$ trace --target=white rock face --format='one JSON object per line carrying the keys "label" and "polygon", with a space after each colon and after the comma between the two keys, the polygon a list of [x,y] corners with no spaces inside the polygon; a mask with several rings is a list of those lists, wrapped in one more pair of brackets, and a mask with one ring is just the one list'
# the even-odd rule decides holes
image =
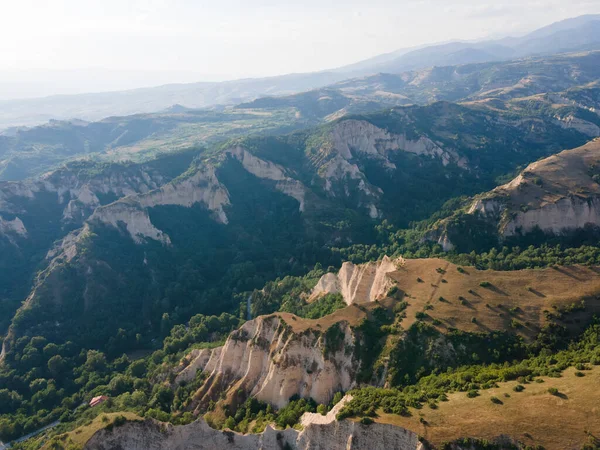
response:
{"label": "white rock face", "polygon": [[208,166],[199,170],[193,175],[187,178],[165,185],[159,189],[143,195],[137,196],[140,205],[144,207],[153,207],[161,205],[177,205],[186,207],[190,207],[199,203],[204,205],[215,214],[218,221],[222,223],[228,223],[223,207],[229,204],[229,195],[227,190],[217,179],[214,167]]}
{"label": "white rock face", "polygon": [[544,205],[537,209],[533,209],[525,212],[518,212],[515,217],[506,224],[502,231],[505,236],[511,236],[516,234],[519,229],[524,233],[531,231],[537,227],[544,231],[556,234],[567,231],[584,228],[587,225],[591,225],[600,226],[600,198],[595,198],[587,200],[575,197],[570,198],[563,198],[554,203],[549,203]]}
{"label": "white rock face", "polygon": [[411,140],[404,134],[392,134],[366,121],[358,120],[345,120],[338,123],[332,131],[333,146],[343,158],[350,160],[353,156],[353,152],[366,154],[383,160],[390,169],[396,166],[387,160],[386,153],[393,151],[400,151],[440,158],[444,165],[454,162],[462,167],[466,167],[466,161],[460,158],[454,150],[444,149],[427,137],[421,137],[416,140]]}
{"label": "white rock face", "polygon": [[367,303],[383,298],[394,284],[393,280],[386,275],[397,270],[399,266],[403,264],[403,259],[392,260],[385,255],[382,260],[359,265],[356,265],[350,262],[344,262],[338,274],[337,275],[330,273],[323,275],[313,290],[311,297],[313,300],[324,294],[335,293],[341,293],[345,302],[349,305],[355,303]]}
{"label": "white rock face", "polygon": [[20,218],[16,217],[12,220],[4,220],[0,215],[0,235],[5,235],[10,234],[25,238],[28,234],[25,226]]}
{"label": "white rock face", "polygon": [[563,128],[569,129],[573,129],[577,131],[590,137],[600,137],[600,127],[594,123],[586,121],[582,119],[574,117],[572,114],[568,116],[563,118],[557,118],[557,123]]}
{"label": "white rock face", "polygon": [[251,396],[280,408],[286,405],[290,397],[297,395],[307,398],[311,397],[319,403],[328,403],[336,392],[349,390],[355,386],[355,375],[359,369],[360,364],[353,359],[354,337],[351,329],[345,321],[337,325],[343,336],[335,344],[336,348],[326,353],[324,332],[310,330],[296,335],[280,316],[262,316],[245,323],[241,328],[230,335],[224,346],[213,350],[208,358],[204,352],[200,352],[197,356],[176,380],[191,380],[198,369],[210,374],[203,386],[195,395],[200,405],[206,405],[211,399],[216,400],[223,391],[236,392],[241,388]]}
{"label": "white rock face", "polygon": [[226,153],[237,159],[247,171],[258,178],[272,180],[277,182],[275,186],[277,190],[295,199],[299,202],[299,210],[303,213],[305,206],[305,201],[306,189],[303,184],[287,175],[283,167],[268,161],[265,161],[253,155],[245,149],[238,146],[227,151]]}
{"label": "white rock face", "polygon": [[222,223],[227,223],[227,218],[223,207],[229,204],[229,196],[226,188],[218,181],[213,167],[205,167],[189,177],[166,185],[158,189],[145,194],[128,197],[122,200],[97,209],[89,220],[95,220],[117,228],[122,222],[133,239],[137,243],[143,243],[146,238],[156,240],[166,245],[171,243],[169,236],[159,230],[151,223],[147,209],[161,205],[175,205],[190,207],[198,203],[202,204],[214,213],[216,220]]}
{"label": "white rock face", "polygon": [[110,431],[102,430],[95,433],[85,446],[85,450],[186,450],[190,449],[201,450],[280,450],[287,447],[296,450],[423,450],[417,434],[403,428],[382,424],[363,425],[359,423],[348,421],[337,421],[322,425],[312,424],[299,431],[292,428],[280,431],[268,426],[262,434],[251,434],[243,435],[236,432],[213,430],[202,419],[185,426],[175,426],[150,420],[136,422],[129,422]]}
{"label": "white rock face", "polygon": [[475,200],[468,211],[471,215],[477,212],[486,218],[498,222],[498,230],[501,236],[511,236],[520,232],[527,233],[538,227],[545,232],[557,234],[583,228],[588,225],[600,226],[600,186],[593,180],[589,170],[597,165],[600,160],[600,140],[596,139],[582,147],[566,151],[531,164],[518,176],[510,182],[493,190],[484,198]]}
{"label": "white rock face", "polygon": [[351,401],[353,397],[347,393],[325,416],[319,413],[311,413],[307,412],[303,414],[300,420],[300,424],[304,427],[306,427],[313,424],[318,425],[326,425],[332,423],[336,421],[336,416],[347,403]]}
{"label": "white rock face", "polygon": [[193,380],[198,370],[206,368],[207,364],[213,353],[213,351],[206,349],[194,349],[184,360],[186,365],[178,374],[175,380],[175,384],[187,383]]}
{"label": "white rock face", "polygon": [[124,225],[134,241],[139,244],[144,243],[146,238],[162,242],[163,244],[170,245],[170,239],[166,234],[154,227],[151,222],[147,211],[138,205],[134,205],[118,202],[106,207],[102,207],[97,209],[90,219],[91,222],[96,221],[119,228],[120,224]]}
{"label": "white rock face", "polygon": [[65,205],[62,216],[62,222],[81,224],[100,205],[99,194],[109,194],[119,197],[147,192],[160,186],[164,181],[163,177],[157,173],[147,172],[141,168],[136,171],[118,171],[104,173],[94,177],[82,179],[78,174],[67,169],[61,169],[45,174],[38,180],[34,181],[28,180],[16,182],[0,182],[0,210],[13,214],[23,213],[22,206],[23,201],[35,199],[39,194],[56,194],[58,205]]}
{"label": "white rock face", "polygon": [[468,213],[471,214],[479,213],[487,217],[499,217],[499,216],[505,208],[505,204],[497,199],[478,199],[469,207]]}

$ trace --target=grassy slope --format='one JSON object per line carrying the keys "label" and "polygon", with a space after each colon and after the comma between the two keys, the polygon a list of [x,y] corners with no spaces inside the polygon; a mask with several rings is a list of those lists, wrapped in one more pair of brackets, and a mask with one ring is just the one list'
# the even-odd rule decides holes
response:
{"label": "grassy slope", "polygon": [[[442,322],[438,328],[442,331],[451,327],[470,332],[484,332],[510,329],[511,320],[515,319],[524,326],[517,331],[526,337],[533,338],[547,321],[543,311],[554,311],[554,307],[566,307],[584,299],[588,299],[583,317],[590,317],[590,312],[600,312],[600,303],[595,296],[600,292],[600,273],[597,268],[580,266],[512,271],[483,271],[470,267],[465,267],[462,274],[455,265],[443,259],[408,259],[404,267],[389,275],[394,279],[409,305],[407,309],[407,317],[401,324],[406,329],[415,322],[415,314],[430,305],[434,308],[426,311],[429,316]],[[570,317],[575,325],[580,318],[575,314]],[[491,283],[489,287],[479,286],[483,282]],[[520,309],[511,313],[510,308]],[[461,304],[460,296],[465,299]],[[477,322],[472,322],[474,316]]]}
{"label": "grassy slope", "polygon": [[[547,450],[580,449],[584,443],[588,442],[588,430],[598,438],[600,427],[600,396],[597,388],[600,382],[600,368],[596,367],[592,370],[586,371],[584,377],[576,377],[574,368],[566,370],[561,379],[543,377],[544,383],[528,383],[523,392],[514,392],[513,388],[518,382],[499,383],[499,387],[480,392],[481,396],[469,399],[464,391],[448,395],[449,401],[440,403],[438,409],[411,410],[412,416],[406,417],[381,413],[377,421],[405,427],[418,433],[434,445],[468,436],[484,439],[492,439],[501,435],[505,435],[531,446],[541,445]],[[561,396],[555,396],[548,393],[550,387],[558,388]],[[494,396],[499,398],[504,404],[495,404],[490,399]],[[508,399],[504,394],[511,395]]]}

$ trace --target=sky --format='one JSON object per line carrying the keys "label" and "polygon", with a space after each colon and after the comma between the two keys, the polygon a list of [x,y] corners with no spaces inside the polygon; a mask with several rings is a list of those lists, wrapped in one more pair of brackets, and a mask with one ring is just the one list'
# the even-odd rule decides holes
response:
{"label": "sky", "polygon": [[231,79],[323,70],[340,66],[401,48],[452,40],[472,40],[521,34],[562,19],[589,13],[600,13],[600,1],[596,0],[492,0],[210,0],[0,0],[0,97],[10,96],[12,92],[3,92],[13,83],[12,97],[24,96],[40,88],[48,90],[104,90],[166,83]]}

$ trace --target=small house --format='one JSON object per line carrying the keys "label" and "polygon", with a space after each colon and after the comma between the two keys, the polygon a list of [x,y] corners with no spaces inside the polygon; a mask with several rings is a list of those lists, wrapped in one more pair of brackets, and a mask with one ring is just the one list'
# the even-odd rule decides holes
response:
{"label": "small house", "polygon": [[108,400],[108,396],[103,395],[101,396],[93,397],[89,404],[90,407],[94,407],[103,403]]}

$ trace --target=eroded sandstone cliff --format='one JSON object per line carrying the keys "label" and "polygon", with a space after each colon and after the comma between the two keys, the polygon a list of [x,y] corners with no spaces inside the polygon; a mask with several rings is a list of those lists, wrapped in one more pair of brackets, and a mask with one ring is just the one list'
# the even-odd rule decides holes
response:
{"label": "eroded sandstone cliff", "polygon": [[328,294],[341,293],[345,301],[348,305],[356,303],[367,303],[383,298],[394,284],[393,280],[386,275],[397,270],[403,263],[403,258],[393,260],[386,256],[382,260],[358,265],[348,262],[344,262],[338,274],[328,273],[321,278],[313,290],[311,296],[313,300],[324,294]]}
{"label": "eroded sandstone cliff", "polygon": [[128,422],[121,426],[110,431],[102,430],[94,434],[84,447],[87,450],[181,450],[187,449],[208,450],[280,450],[286,448],[294,450],[422,450],[423,446],[414,432],[402,428],[384,424],[363,425],[352,421],[335,421],[324,425],[312,424],[299,431],[292,428],[280,431],[268,426],[263,433],[242,435],[236,432],[213,430],[202,419],[186,426],[175,426],[150,420],[135,422]]}
{"label": "eroded sandstone cliff", "polygon": [[230,335],[223,347],[197,352],[184,370],[180,372],[175,380],[176,384],[191,380],[199,369],[208,374],[206,381],[194,397],[200,412],[212,400],[217,400],[223,392],[235,393],[241,390],[248,395],[278,407],[284,407],[292,396],[310,397],[319,403],[328,403],[336,392],[350,390],[355,384],[355,376],[360,367],[360,362],[355,359],[354,351],[356,336],[348,322],[334,323],[334,333],[318,327],[305,329],[301,332],[294,332],[290,323],[304,320],[288,314],[262,316],[246,323]]}
{"label": "eroded sandstone cliff", "polygon": [[[475,198],[465,212],[470,215],[475,215],[495,227],[500,239],[507,237],[524,234],[538,229],[546,233],[559,235],[590,227],[600,227],[600,174],[597,169],[600,165],[600,139],[596,139],[581,147],[565,151],[531,164],[510,182]],[[450,236],[453,232],[443,220],[426,238],[436,240],[448,251],[455,247]]]}

